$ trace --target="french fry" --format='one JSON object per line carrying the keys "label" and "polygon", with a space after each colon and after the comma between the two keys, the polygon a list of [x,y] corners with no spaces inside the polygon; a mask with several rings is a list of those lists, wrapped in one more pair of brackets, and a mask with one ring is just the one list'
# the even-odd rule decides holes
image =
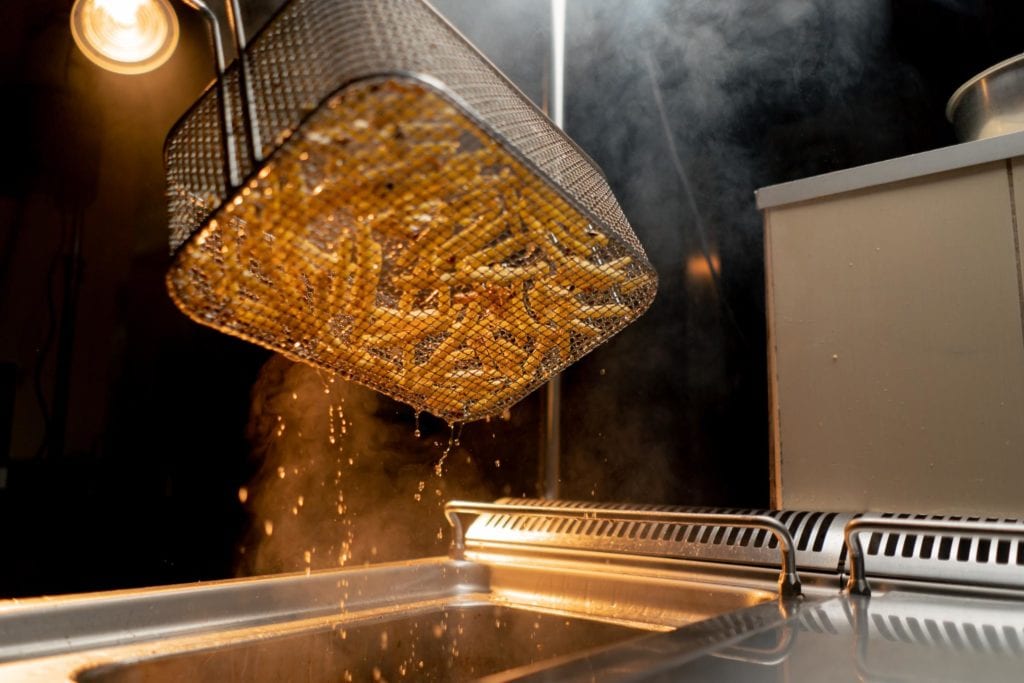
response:
{"label": "french fry", "polygon": [[444,330],[450,322],[446,313],[439,310],[424,310],[402,311],[377,307],[370,313],[371,321],[361,328],[362,340],[365,344],[372,346],[386,346],[401,343],[412,343]]}
{"label": "french fry", "polygon": [[654,280],[645,274],[628,279],[617,286],[617,291],[622,295],[628,295],[643,287],[649,287],[654,284]]}
{"label": "french fry", "polygon": [[514,343],[502,337],[498,337],[491,339],[484,340],[478,339],[467,339],[468,346],[473,349],[481,363],[484,367],[496,370],[506,376],[516,376],[519,372],[528,355],[526,351]]}
{"label": "french fry", "polygon": [[481,266],[469,271],[458,271],[455,281],[463,281],[498,284],[503,285],[525,281],[545,276],[550,272],[549,266],[543,262],[539,262],[526,266],[511,267],[499,264],[492,267]]}
{"label": "french fry", "polygon": [[630,316],[633,311],[628,306],[621,304],[603,304],[599,305],[580,305],[577,310],[576,315],[577,318],[601,319],[614,318],[620,318]]}
{"label": "french fry", "polygon": [[457,254],[478,252],[486,245],[496,239],[507,230],[507,223],[499,216],[493,217],[485,216],[479,218],[469,226],[452,236],[438,247],[435,253],[431,255],[432,266],[439,267],[443,261],[449,259],[455,262]]}
{"label": "french fry", "polygon": [[398,269],[403,270],[409,268],[425,255],[433,254],[435,245],[451,237],[451,226],[448,220],[442,220],[428,225],[418,234],[407,248],[394,260],[394,266]]}
{"label": "french fry", "polygon": [[457,270],[470,271],[482,266],[503,261],[512,255],[529,247],[532,241],[529,235],[519,234],[508,238],[492,246],[459,259],[457,263]]}
{"label": "french fry", "polygon": [[359,230],[356,236],[354,278],[345,310],[355,320],[353,332],[358,335],[362,334],[369,321],[369,312],[374,308],[383,259],[382,247],[372,237],[369,230]]}
{"label": "french fry", "polygon": [[594,248],[608,245],[608,238],[601,233],[596,232],[592,235],[577,236],[571,232],[568,227],[557,221],[552,221],[549,227],[551,232],[559,241],[559,242],[567,247],[577,255],[585,258],[592,256]]}
{"label": "french fry", "polygon": [[473,302],[464,308],[464,314],[453,323],[450,333],[435,350],[431,356],[431,362],[437,363],[441,362],[462,345],[472,329],[477,323],[480,313],[480,303]]}
{"label": "french fry", "polygon": [[558,283],[564,285],[575,285],[589,288],[610,287],[625,281],[628,276],[624,269],[632,262],[631,257],[624,257],[599,265],[579,256],[568,256],[561,265],[557,278]]}
{"label": "french fry", "polygon": [[461,391],[473,394],[481,392],[488,393],[498,390],[508,380],[503,374],[483,369],[468,369],[464,370],[455,370],[447,374],[443,380],[445,384],[455,384]]}
{"label": "french fry", "polygon": [[391,84],[370,93],[357,87],[336,96],[350,115],[311,119],[280,155],[215,215],[216,228],[208,226],[185,247],[203,267],[175,281],[176,292],[190,287],[195,315],[222,329],[234,330],[287,355],[317,362],[420,407],[452,417],[478,415],[506,404],[637,314],[636,301],[655,282],[647,269],[634,266],[616,231],[595,223],[496,142],[477,132],[450,104],[408,84]]}
{"label": "french fry", "polygon": [[[460,369],[465,370],[472,366],[480,367],[480,362],[476,352],[468,346],[464,346],[448,354],[446,358],[440,359],[436,365],[432,365],[431,369],[436,376],[444,376],[453,373]],[[459,368],[460,364],[465,367]]]}

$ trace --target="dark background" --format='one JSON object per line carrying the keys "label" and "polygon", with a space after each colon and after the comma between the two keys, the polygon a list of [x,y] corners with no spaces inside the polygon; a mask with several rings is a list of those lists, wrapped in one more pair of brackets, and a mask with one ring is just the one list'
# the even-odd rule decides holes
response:
{"label": "dark background", "polygon": [[[659,296],[647,316],[565,373],[563,497],[763,508],[768,505],[768,440],[762,236],[752,191],[761,186],[955,143],[943,109],[954,88],[974,73],[1021,50],[1024,5],[1011,0],[677,0],[569,0],[566,129],[602,167],[661,276]],[[0,3],[0,128],[5,133],[0,178],[0,598],[228,577],[237,571],[241,544],[259,522],[237,493],[265,467],[253,427],[253,387],[269,353],[190,323],[171,303],[162,285],[168,257],[161,147],[166,132],[208,83],[212,69],[200,20],[178,4],[183,36],[173,59],[154,73],[132,77],[106,73],[83,59],[68,31],[69,0],[16,0]],[[442,0],[435,5],[539,103],[544,99],[549,31],[547,2],[540,0]],[[466,426],[462,446],[487,465],[485,495],[534,493],[541,402],[534,396],[514,410],[511,421]],[[276,0],[245,3],[250,25],[259,25],[278,4]],[[412,424],[412,411],[384,402],[392,422]],[[428,421],[425,430],[444,438],[445,427]],[[702,265],[716,263],[716,278]]]}

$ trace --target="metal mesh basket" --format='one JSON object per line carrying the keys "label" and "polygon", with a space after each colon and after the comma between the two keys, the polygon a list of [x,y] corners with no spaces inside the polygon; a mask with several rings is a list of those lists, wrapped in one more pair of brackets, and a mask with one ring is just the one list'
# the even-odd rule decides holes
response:
{"label": "metal mesh basket", "polygon": [[[448,420],[470,420],[501,412],[646,311],[656,291],[656,275],[602,175],[583,153],[447,23],[420,0],[292,0],[247,48],[250,123],[257,161],[243,168],[248,180],[228,190],[218,88],[210,88],[169,134],[166,151],[172,249],[177,251],[166,281],[174,301],[193,320],[351,379]],[[221,78],[224,91],[238,88],[237,65]],[[231,119],[241,126],[244,110],[230,97]]]}

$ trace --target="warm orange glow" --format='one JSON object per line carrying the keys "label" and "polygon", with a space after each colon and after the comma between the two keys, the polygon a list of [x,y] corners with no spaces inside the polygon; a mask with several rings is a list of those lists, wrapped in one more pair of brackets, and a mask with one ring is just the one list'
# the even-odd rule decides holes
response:
{"label": "warm orange glow", "polygon": [[689,256],[686,262],[686,273],[688,280],[696,282],[712,282],[713,276],[720,272],[720,259],[718,254],[713,253],[708,257],[701,253]]}
{"label": "warm orange glow", "polygon": [[162,65],[174,51],[179,37],[179,26],[173,9],[166,0],[76,0],[71,12],[71,33],[78,47],[89,60],[105,69],[121,74],[136,74],[148,72]]}
{"label": "warm orange glow", "polygon": [[460,421],[497,414],[642,313],[657,282],[620,240],[614,240],[450,102],[421,83],[395,78],[355,83],[321,107],[246,186],[238,190],[180,250],[169,274],[170,293],[181,309],[201,323],[347,377],[441,417]]}

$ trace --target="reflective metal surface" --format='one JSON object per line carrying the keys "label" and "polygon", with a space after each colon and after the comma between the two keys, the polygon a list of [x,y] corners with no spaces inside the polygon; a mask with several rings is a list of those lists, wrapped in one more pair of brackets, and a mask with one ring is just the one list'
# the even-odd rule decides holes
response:
{"label": "reflective metal surface", "polygon": [[487,681],[715,681],[721,683],[799,682],[820,681],[861,683],[947,681],[1019,681],[1024,667],[1024,615],[1018,602],[991,600],[971,600],[893,592],[883,597],[840,596],[823,603],[798,602],[764,605],[678,629],[670,633],[647,636],[560,666],[519,670]]}
{"label": "reflective metal surface", "polygon": [[1003,61],[982,72],[962,85],[949,100],[946,110],[947,119],[954,125],[958,139],[964,141],[982,139],[1024,130],[1024,53]]}
{"label": "reflective metal surface", "polygon": [[[606,561],[506,558],[493,554],[488,562],[464,562],[442,558],[315,573],[49,599],[45,598],[0,604],[1,681],[44,680],[249,680],[254,665],[273,673],[291,669],[299,680],[343,680],[346,670],[357,678],[376,668],[402,666],[415,678],[463,679],[564,657],[584,655],[599,647],[649,632],[666,630],[774,600],[774,570],[737,580],[717,569],[648,567],[621,557],[611,572]],[[487,654],[497,642],[508,652]],[[453,648],[465,654],[465,661],[451,655]],[[409,652],[415,642],[418,655],[411,660]]]}
{"label": "reflective metal surface", "polygon": [[[944,579],[956,584],[1007,585],[1020,589],[1022,576],[1019,567],[1022,562],[1024,525],[993,520],[975,520],[876,517],[872,516],[850,520],[844,531],[850,564],[850,573],[847,588],[851,593],[864,596],[870,595],[865,566],[865,554],[860,535],[866,532],[876,532],[868,553],[890,557],[889,567],[903,576],[907,575],[907,563],[911,569],[927,572],[922,578]],[[878,553],[881,542],[878,532],[889,532],[884,553]],[[955,558],[962,564],[943,567],[940,563],[948,563],[952,558],[954,540],[956,544]],[[963,562],[971,562],[970,572],[965,571]],[[920,549],[915,554],[917,538],[921,540]],[[897,544],[902,545],[897,559]]]}
{"label": "reflective metal surface", "polygon": [[[697,525],[714,525],[722,529],[756,529],[766,531],[775,537],[781,556],[781,568],[777,584],[780,594],[787,597],[801,595],[801,586],[796,567],[795,545],[787,527],[779,521],[767,515],[747,515],[703,513],[661,510],[657,511],[592,507],[581,509],[541,506],[477,503],[462,501],[452,501],[445,506],[445,513],[454,530],[452,550],[455,556],[461,558],[465,555],[465,535],[460,518],[461,514],[481,515],[502,513],[533,517],[539,520],[554,518],[584,520],[658,522]],[[630,537],[637,534],[635,529]]]}
{"label": "reflective metal surface", "polygon": [[160,681],[275,682],[289,680],[328,681],[412,680],[423,681],[469,680],[500,671],[572,654],[583,648],[595,648],[643,634],[638,630],[606,623],[485,604],[468,604],[416,613],[369,619],[352,624],[326,625],[301,633],[269,637],[211,650],[200,650],[89,669],[76,678],[83,683],[128,683],[138,681]]}

